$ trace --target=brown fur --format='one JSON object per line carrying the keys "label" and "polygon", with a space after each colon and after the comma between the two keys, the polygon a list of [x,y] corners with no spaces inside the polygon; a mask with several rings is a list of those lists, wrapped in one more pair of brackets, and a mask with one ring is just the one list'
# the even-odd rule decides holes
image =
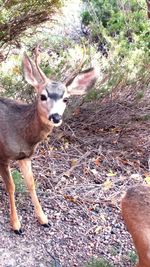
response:
{"label": "brown fur", "polygon": [[139,263],[135,266],[138,267],[150,267],[150,188],[149,186],[139,185],[140,186],[136,186],[129,189],[128,190],[126,194],[122,200],[122,214],[124,219],[127,226],[127,228],[131,235],[139,257]]}
{"label": "brown fur", "polygon": [[[15,232],[19,234],[21,233],[20,228],[21,226],[19,221],[15,204],[15,199],[14,195],[15,191],[15,187],[9,167],[10,160],[18,160],[19,165],[31,196],[37,218],[41,224],[48,226],[48,220],[42,209],[37,196],[36,193],[30,158],[34,152],[36,145],[48,135],[52,130],[54,126],[59,126],[62,121],[62,116],[66,106],[66,101],[64,101],[64,97],[74,94],[84,93],[91,83],[91,82],[96,80],[96,72],[92,69],[82,73],[73,80],[67,88],[62,82],[54,82],[47,78],[38,65],[38,61],[36,56],[35,63],[31,61],[26,54],[24,54],[23,61],[23,68],[26,81],[34,87],[37,93],[37,97],[34,103],[30,104],[24,104],[8,99],[0,98],[0,174],[2,177],[9,195],[10,207],[10,218],[12,226]],[[40,99],[44,93],[44,100]]]}
{"label": "brown fur", "polygon": [[[11,159],[16,160],[32,156],[35,147],[37,143],[44,139],[52,130],[53,126],[47,121],[47,124],[43,122],[38,111],[36,101],[32,104],[21,104],[11,100],[0,98],[0,123],[1,127],[0,134],[0,162]],[[11,129],[11,135],[9,130],[9,129]]]}
{"label": "brown fur", "polygon": [[1,124],[0,133],[0,173],[6,185],[10,200],[10,218],[12,226],[16,233],[20,233],[20,228],[21,226],[18,217],[14,199],[15,187],[9,168],[9,160],[19,160],[19,164],[25,179],[28,188],[32,198],[33,203],[35,207],[36,216],[37,216],[41,224],[48,224],[48,221],[42,210],[41,206],[36,195],[34,181],[31,166],[31,162],[30,158],[34,152],[34,149],[38,143],[42,140],[51,132],[53,127],[48,120],[44,122],[41,117],[40,111],[38,109],[38,104],[37,100],[32,104],[22,104],[8,99],[0,98],[0,126]]}

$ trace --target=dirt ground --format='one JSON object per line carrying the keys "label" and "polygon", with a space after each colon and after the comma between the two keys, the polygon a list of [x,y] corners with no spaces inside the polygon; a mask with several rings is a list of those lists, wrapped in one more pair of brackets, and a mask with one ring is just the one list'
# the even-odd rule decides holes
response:
{"label": "dirt ground", "polygon": [[[16,194],[16,201],[19,214],[22,225],[23,235],[19,237],[11,231],[9,223],[9,215],[8,198],[2,180],[0,183],[0,267],[49,267],[53,266],[58,267],[84,267],[91,258],[105,258],[114,266],[128,267],[133,265],[133,248],[131,239],[124,226],[120,211],[120,199],[123,193],[132,185],[146,182],[144,180],[149,171],[148,164],[148,159],[150,152],[150,119],[149,121],[150,111],[148,105],[143,105],[143,102],[139,103],[128,101],[119,101],[115,99],[106,98],[101,101],[97,101],[89,103],[85,103],[66,112],[66,117],[62,126],[54,131],[52,136],[38,147],[33,159],[33,169],[35,176],[37,187],[37,191],[44,210],[47,214],[51,224],[51,228],[44,228],[40,226],[34,216],[33,209],[30,199],[25,189],[18,188]],[[12,169],[17,168],[17,165],[12,165]]]}

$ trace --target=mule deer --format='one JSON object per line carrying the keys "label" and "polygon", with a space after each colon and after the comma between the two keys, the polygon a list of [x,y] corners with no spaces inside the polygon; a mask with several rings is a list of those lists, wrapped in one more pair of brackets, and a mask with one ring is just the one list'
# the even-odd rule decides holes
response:
{"label": "mule deer", "polygon": [[133,187],[129,189],[128,190],[126,194],[122,200],[122,214],[128,229],[133,239],[134,244],[138,254],[139,259],[139,263],[135,266],[138,267],[150,267],[150,188],[149,186],[139,185],[140,186]]}
{"label": "mule deer", "polygon": [[92,68],[84,71],[76,75],[74,75],[65,83],[58,82],[48,79],[40,68],[38,62],[38,50],[36,50],[35,59],[31,60],[25,53],[23,57],[23,67],[25,79],[29,84],[33,86],[37,94],[35,101],[31,104],[26,104],[0,97],[0,174],[6,186],[8,192],[10,203],[10,219],[13,230],[18,234],[21,234],[21,225],[17,213],[14,195],[15,191],[15,187],[9,166],[10,160],[18,160],[20,168],[31,196],[37,218],[42,225],[47,226],[49,225],[47,217],[43,211],[36,194],[31,165],[31,157],[37,144],[50,134],[54,126],[59,126],[62,122],[62,116],[66,107],[68,97],[72,95],[80,95],[85,93],[86,89],[92,86],[96,80],[96,71]]}

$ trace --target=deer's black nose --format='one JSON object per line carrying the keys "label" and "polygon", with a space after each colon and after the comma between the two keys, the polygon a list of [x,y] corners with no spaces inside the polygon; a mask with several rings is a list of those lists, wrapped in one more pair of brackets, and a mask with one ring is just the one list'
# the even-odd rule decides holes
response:
{"label": "deer's black nose", "polygon": [[62,118],[62,116],[57,113],[53,114],[49,116],[49,120],[53,120],[54,123],[59,123]]}

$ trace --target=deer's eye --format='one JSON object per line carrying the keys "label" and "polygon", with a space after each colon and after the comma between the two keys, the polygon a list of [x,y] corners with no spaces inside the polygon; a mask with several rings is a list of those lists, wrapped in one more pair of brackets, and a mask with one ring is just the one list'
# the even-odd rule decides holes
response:
{"label": "deer's eye", "polygon": [[40,98],[41,96],[41,101],[46,101],[47,99],[47,98],[44,94],[41,94]]}
{"label": "deer's eye", "polygon": [[63,101],[64,103],[68,103],[68,98],[67,97],[63,99]]}

